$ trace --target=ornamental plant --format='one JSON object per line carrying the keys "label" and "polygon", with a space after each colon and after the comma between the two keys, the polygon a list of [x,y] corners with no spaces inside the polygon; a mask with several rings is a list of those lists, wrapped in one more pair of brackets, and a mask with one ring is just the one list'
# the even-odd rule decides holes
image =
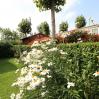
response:
{"label": "ornamental plant", "polygon": [[71,43],[76,42],[80,42],[78,41],[82,42],[82,35],[85,33],[82,31],[73,31],[69,34],[71,35],[68,35],[65,39],[66,42]]}
{"label": "ornamental plant", "polygon": [[76,19],[75,23],[77,28],[81,28],[85,26],[86,25],[86,21],[85,17],[81,15],[82,16],[78,16]]}
{"label": "ornamental plant", "polygon": [[14,92],[11,96],[11,99],[57,99],[96,99],[96,97],[99,97],[98,94],[99,93],[98,79],[99,75],[98,74],[99,68],[98,70],[99,64],[99,43],[91,43],[71,44],[63,45],[65,44],[56,45],[54,42],[49,42],[45,43],[37,44],[33,44],[31,49],[28,52],[26,51],[22,54],[21,59],[25,66],[20,70],[15,71],[20,73],[20,75],[16,81],[11,85],[18,87],[20,90],[18,94],[16,93],[15,95]]}
{"label": "ornamental plant", "polygon": [[64,32],[68,31],[68,23],[66,22],[62,22],[59,26],[59,28],[60,32]]}
{"label": "ornamental plant", "polygon": [[37,28],[39,32],[40,33],[47,34],[45,35],[50,35],[50,33],[49,24],[45,21],[46,22],[42,22]]}

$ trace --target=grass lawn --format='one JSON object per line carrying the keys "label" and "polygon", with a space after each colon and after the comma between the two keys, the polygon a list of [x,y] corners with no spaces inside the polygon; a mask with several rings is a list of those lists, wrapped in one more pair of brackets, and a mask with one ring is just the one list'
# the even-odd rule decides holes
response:
{"label": "grass lawn", "polygon": [[10,59],[0,59],[0,99],[10,99],[10,95],[14,90],[14,92],[17,91],[17,87],[16,89],[12,87],[11,86],[12,83],[16,80],[17,74],[15,74],[16,69],[20,68],[24,65],[18,63],[16,59],[12,58]]}

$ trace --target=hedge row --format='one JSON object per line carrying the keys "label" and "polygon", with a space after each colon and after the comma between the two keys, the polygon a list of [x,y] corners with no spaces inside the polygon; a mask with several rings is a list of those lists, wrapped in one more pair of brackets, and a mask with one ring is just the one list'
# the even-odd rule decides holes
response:
{"label": "hedge row", "polygon": [[[48,96],[47,94],[46,99],[99,99],[99,77],[95,77],[93,74],[97,71],[99,71],[99,43],[81,43],[79,44],[62,44],[58,45],[58,49],[62,50],[66,53],[63,55],[61,55],[59,51],[50,52],[46,53],[46,57],[50,63],[51,62],[54,63],[51,67],[50,66],[52,78],[46,82],[46,89],[48,92]],[[67,81],[75,83],[75,86],[70,88],[69,90],[67,87]]]}
{"label": "hedge row", "polygon": [[6,58],[15,57],[19,57],[22,52],[29,48],[28,46],[24,45],[14,45],[10,43],[6,42],[0,42],[0,58]]}

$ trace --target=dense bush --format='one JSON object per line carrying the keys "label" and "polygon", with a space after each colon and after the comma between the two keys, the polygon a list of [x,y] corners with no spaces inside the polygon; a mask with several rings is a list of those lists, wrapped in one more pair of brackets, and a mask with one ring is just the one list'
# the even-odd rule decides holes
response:
{"label": "dense bush", "polygon": [[25,45],[13,45],[14,57],[18,57],[17,58],[21,56],[19,55],[21,55],[23,51],[25,51],[29,49],[29,46]]}
{"label": "dense bush", "polygon": [[[25,97],[29,97],[27,99],[66,99],[99,99],[99,76],[94,76],[93,74],[97,71],[99,71],[99,43],[82,43],[78,44],[79,43],[75,44],[59,44],[61,45],[52,44],[48,46],[42,45],[38,47],[39,46],[34,47],[37,49],[44,51],[43,56],[41,59],[41,62],[45,60],[47,60],[41,65],[51,70],[50,71],[51,78],[48,79],[46,76],[46,80],[45,83],[42,88],[42,86],[38,87],[35,90],[27,92],[27,96]],[[71,82],[75,85],[68,88],[68,82]],[[41,93],[44,93],[42,96]]]}
{"label": "dense bush", "polygon": [[0,58],[6,58],[15,57],[19,57],[23,51],[27,50],[29,47],[25,45],[13,45],[12,43],[4,42],[0,42]]}
{"label": "dense bush", "polygon": [[0,44],[0,58],[7,58],[5,57],[9,58],[7,57],[13,57],[14,55],[13,46],[11,44],[2,42]]}
{"label": "dense bush", "polygon": [[[54,77],[56,74],[52,74],[55,75],[53,76],[55,81],[53,84],[55,83],[57,87],[56,88],[56,95],[57,97],[62,97],[59,99],[96,99],[96,97],[99,98],[97,96],[99,92],[99,82],[98,84],[99,77],[94,77],[93,74],[94,72],[99,70],[99,43],[83,43],[81,44],[77,44],[59,45],[58,47],[59,49],[64,51],[67,54],[64,54],[64,57],[60,57],[63,56],[58,53],[56,55],[54,51],[53,55],[48,56],[51,57],[50,61],[53,61],[54,64],[52,68],[54,68],[53,71],[55,69],[55,73],[59,74],[55,77]],[[66,83],[64,83],[64,81],[66,82],[66,80],[75,83],[75,87],[74,88],[66,89]],[[60,82],[61,87],[59,87],[58,82]],[[60,79],[57,80],[57,77]],[[68,94],[67,95],[67,96],[64,95]],[[51,91],[50,88],[49,90]],[[69,98],[66,97],[68,96]],[[59,76],[60,74],[61,76]],[[60,78],[58,77],[62,77]],[[50,86],[49,84],[48,86]],[[54,87],[55,89],[55,86]],[[61,96],[60,95],[61,93]]]}
{"label": "dense bush", "polygon": [[[53,49],[53,51],[49,52],[50,51],[45,51],[47,61],[46,59],[46,64],[51,62],[53,64],[49,67],[51,70],[51,74],[52,78],[47,80],[46,83],[45,91],[47,91],[47,92],[43,98],[40,99],[97,99],[99,98],[98,94],[99,92],[98,79],[99,81],[98,77],[93,76],[94,72],[99,70],[99,43],[84,43],[80,44],[72,44],[64,45],[66,44],[60,45],[58,45],[58,50]],[[75,86],[70,88],[67,88],[67,82],[71,82],[75,83]],[[57,46],[52,46],[55,48]],[[44,87],[43,90],[44,92]]]}
{"label": "dense bush", "polygon": [[81,31],[73,31],[69,34],[71,35],[69,35],[65,38],[65,42],[71,43],[76,42],[80,41],[78,40],[81,39],[83,32]]}
{"label": "dense bush", "polygon": [[73,31],[65,38],[65,42],[68,43],[72,43],[76,42],[74,43],[79,42],[99,42],[99,35],[97,34],[88,34],[88,32],[86,31]]}
{"label": "dense bush", "polygon": [[81,38],[83,42],[99,42],[99,35],[97,34],[89,34],[86,32],[85,34],[84,32]]}
{"label": "dense bush", "polygon": [[21,45],[22,43],[22,41],[20,40],[13,40],[8,42],[11,43],[13,45]]}

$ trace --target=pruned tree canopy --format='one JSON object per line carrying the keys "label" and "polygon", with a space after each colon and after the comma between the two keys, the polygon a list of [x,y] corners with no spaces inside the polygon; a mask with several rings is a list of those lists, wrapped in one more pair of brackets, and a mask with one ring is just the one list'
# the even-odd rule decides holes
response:
{"label": "pruned tree canopy", "polygon": [[63,6],[64,5],[66,0],[33,0],[34,3],[36,3],[36,5],[39,9],[41,11],[49,10],[52,9],[53,6],[56,12],[57,12],[61,10],[61,6]]}
{"label": "pruned tree canopy", "polygon": [[42,22],[37,28],[39,32],[44,34],[49,35],[50,33],[50,31],[48,23],[45,21],[46,22]]}
{"label": "pruned tree canopy", "polygon": [[81,15],[82,16],[78,16],[76,19],[75,23],[77,28],[80,28],[85,26],[86,25],[86,21],[85,17]]}
{"label": "pruned tree canopy", "polygon": [[18,30],[23,33],[25,34],[25,35],[30,33],[32,29],[31,26],[31,20],[26,18],[27,19],[22,19],[22,20],[18,25]]}
{"label": "pruned tree canopy", "polygon": [[59,28],[60,32],[64,32],[68,30],[68,23],[66,22],[62,22],[59,26]]}

